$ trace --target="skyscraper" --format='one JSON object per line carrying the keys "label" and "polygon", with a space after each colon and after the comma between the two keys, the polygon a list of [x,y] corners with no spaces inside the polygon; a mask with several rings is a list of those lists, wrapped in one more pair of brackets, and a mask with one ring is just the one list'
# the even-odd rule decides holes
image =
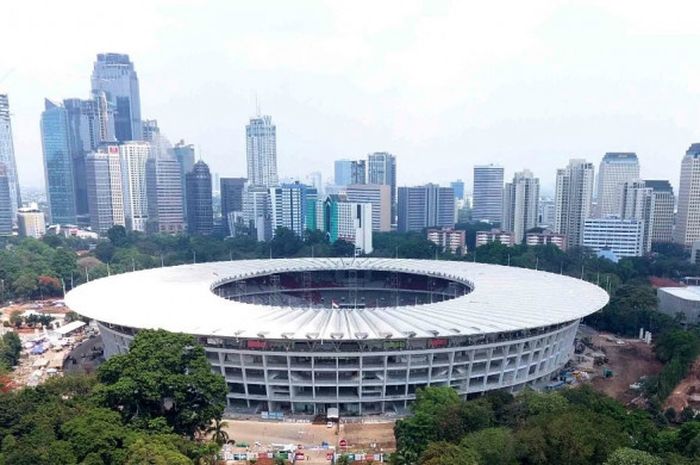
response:
{"label": "skyscraper", "polygon": [[307,202],[317,200],[317,189],[298,183],[292,184],[284,184],[280,186],[270,188],[271,222],[274,234],[277,228],[283,227],[293,231],[300,237],[303,237],[306,229],[306,216]]}
{"label": "skyscraper", "polygon": [[420,231],[429,227],[454,227],[455,205],[455,195],[452,187],[441,187],[435,184],[428,184],[423,186],[407,187],[398,187],[398,232]]}
{"label": "skyscraper", "polygon": [[12,205],[11,199],[12,195],[10,189],[10,183],[7,169],[4,163],[0,162],[0,236],[8,236],[12,235],[13,224]]}
{"label": "skyscraper", "polygon": [[506,183],[504,191],[504,208],[502,229],[514,233],[515,244],[519,244],[524,240],[526,232],[538,225],[539,179],[534,177],[532,173],[528,169],[515,173],[512,183]]}
{"label": "skyscraper", "polygon": [[76,215],[76,220],[79,225],[86,226],[90,224],[86,180],[86,157],[89,152],[97,148],[100,143],[100,129],[99,112],[97,108],[97,102],[93,100],[83,100],[75,98],[62,100],[66,112],[68,124],[69,144],[70,157],[73,165],[73,175]]}
{"label": "skyscraper", "polygon": [[391,231],[391,194],[390,192],[391,186],[379,184],[363,184],[359,185],[349,185],[346,189],[347,200],[350,202],[361,203],[370,203],[372,206],[372,231],[379,232],[387,232]]}
{"label": "skyscraper", "polygon": [[46,188],[50,214],[50,221],[55,224],[76,224],[76,202],[74,176],[74,167],[71,152],[71,141],[69,119],[67,110],[62,106],[45,99],[45,109],[41,116],[41,131],[43,151]]}
{"label": "skyscraper", "polygon": [[180,140],[173,148],[172,151],[179,165],[182,184],[182,199],[184,220],[187,218],[187,212],[186,189],[185,182],[187,173],[191,172],[194,165],[195,157],[195,149],[193,144],[185,144],[184,140]]}
{"label": "skyscraper", "polygon": [[187,221],[188,231],[191,234],[208,235],[213,232],[213,209],[212,186],[212,178],[208,165],[200,160],[195,163],[191,172],[186,174]]}
{"label": "skyscraper", "polygon": [[619,214],[622,219],[635,219],[641,222],[642,226],[642,243],[643,253],[647,253],[651,251],[655,207],[654,206],[655,196],[651,187],[646,186],[645,182],[640,180],[626,182],[622,184],[620,200],[620,209]]}
{"label": "skyscraper", "polygon": [[672,186],[668,180],[644,180],[645,186],[651,187],[653,195],[653,206],[652,243],[656,243],[671,242],[673,238],[673,231],[675,207],[675,198]]}
{"label": "skyscraper", "polygon": [[582,245],[584,221],[591,216],[591,210],[594,176],[594,165],[582,159],[571,159],[567,168],[557,170],[556,176],[554,232],[567,235],[567,246],[571,248]]}
{"label": "skyscraper", "polygon": [[243,198],[246,178],[220,178],[221,207],[224,229],[226,234],[229,235],[233,234],[229,227],[229,215],[235,212],[243,212]]}
{"label": "skyscraper", "polygon": [[157,120],[154,119],[150,120],[142,120],[142,128],[143,140],[150,142],[154,142],[154,141],[160,134],[160,129]]}
{"label": "skyscraper", "polygon": [[98,55],[94,65],[91,81],[93,93],[104,92],[106,98],[114,112],[116,140],[121,141],[143,140],[138,77],[133,64],[126,54],[107,53]]}
{"label": "skyscraper", "polygon": [[270,214],[269,189],[261,186],[255,186],[247,185],[244,191],[243,206],[243,218],[247,225],[258,241],[266,241],[272,238],[272,232]]}
{"label": "skyscraper", "polygon": [[596,216],[603,218],[609,215],[615,215],[619,214],[620,208],[620,200],[622,184],[631,181],[639,179],[640,169],[638,159],[635,153],[626,153],[608,152],[604,156],[601,162],[598,176]]}
{"label": "skyscraper", "polygon": [[270,115],[252,117],[249,123],[246,127],[246,144],[247,164],[248,182],[254,186],[273,187],[278,184],[276,141],[276,127],[272,123]]}
{"label": "skyscraper", "polygon": [[344,186],[352,184],[365,184],[367,180],[366,175],[366,160],[353,160],[343,159],[341,160],[336,160],[334,166],[335,172],[334,181],[336,186]]}
{"label": "skyscraper", "polygon": [[149,158],[146,164],[149,227],[149,231],[172,234],[184,231],[184,211],[182,203],[182,183],[179,163],[173,155],[165,154]]}
{"label": "skyscraper", "polygon": [[384,152],[376,152],[368,155],[367,172],[367,184],[384,185],[390,186],[391,206],[391,222],[393,225],[397,217],[397,189],[396,166],[396,157],[390,153]]}
{"label": "skyscraper", "polygon": [[472,218],[477,221],[483,221],[500,224],[502,220],[503,196],[504,171],[503,167],[496,165],[491,164],[487,165],[474,165],[473,195]]}
{"label": "skyscraper", "polygon": [[148,142],[130,141],[119,146],[121,163],[122,185],[124,200],[125,219],[127,228],[136,231],[146,232],[148,219],[148,208],[146,164],[151,155],[151,146]]}
{"label": "skyscraper", "polygon": [[91,228],[96,232],[104,234],[113,226],[117,225],[126,226],[124,206],[124,198],[122,192],[122,186],[121,163],[118,145],[105,145],[96,151],[87,155],[86,160],[86,181]]}
{"label": "skyscraper", "polygon": [[455,194],[455,198],[459,200],[463,200],[464,198],[465,191],[464,182],[460,179],[457,180],[450,183],[450,184],[453,189]]}
{"label": "skyscraper", "polygon": [[682,161],[681,166],[676,223],[674,234],[674,242],[690,247],[694,241],[700,240],[700,143],[693,143],[687,151]]}
{"label": "skyscraper", "polygon": [[354,244],[357,252],[367,254],[373,252],[372,241],[372,208],[370,204],[349,202],[345,196],[333,194],[309,203],[310,210],[307,216],[314,220],[308,220],[307,224],[314,224],[308,229],[317,229],[325,232],[330,242],[334,243],[338,240],[343,240]]}
{"label": "skyscraper", "polygon": [[8,180],[10,196],[10,213],[14,223],[17,210],[21,204],[20,190],[15,158],[8,96],[5,94],[0,94],[0,163],[4,165],[4,169]]}

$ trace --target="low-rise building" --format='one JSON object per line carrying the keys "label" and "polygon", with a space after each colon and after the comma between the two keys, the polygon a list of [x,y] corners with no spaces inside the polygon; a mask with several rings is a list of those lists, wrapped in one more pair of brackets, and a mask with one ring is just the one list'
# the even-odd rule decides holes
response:
{"label": "low-rise building", "polygon": [[505,231],[498,229],[492,229],[488,231],[478,231],[476,234],[476,240],[475,244],[477,248],[478,247],[490,243],[495,242],[499,242],[507,246],[512,246],[515,244],[514,233]]}
{"label": "low-rise building", "polygon": [[443,228],[439,229],[427,229],[427,239],[439,246],[444,250],[448,250],[454,254],[464,254],[468,251],[465,244],[466,235],[464,230],[456,230],[453,228]]}
{"label": "low-rise building", "polygon": [[533,246],[553,244],[562,250],[566,250],[567,245],[566,242],[566,235],[554,232],[550,230],[544,230],[540,232],[528,232],[526,235],[526,244],[529,246]]}

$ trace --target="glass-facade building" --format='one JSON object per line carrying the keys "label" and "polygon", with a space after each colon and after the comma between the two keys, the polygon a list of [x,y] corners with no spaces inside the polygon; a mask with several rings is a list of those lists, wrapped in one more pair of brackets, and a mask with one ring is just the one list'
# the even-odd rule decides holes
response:
{"label": "glass-facade building", "polygon": [[91,81],[93,93],[104,92],[106,98],[114,112],[114,126],[116,139],[120,141],[143,140],[143,128],[141,118],[139,87],[138,77],[133,64],[126,54],[107,53],[98,55],[94,65]]}
{"label": "glass-facade building", "polygon": [[9,197],[11,215],[14,221],[17,210],[21,204],[20,191],[16,166],[13,142],[11,122],[8,96],[5,94],[0,94],[0,162],[4,165],[9,187]]}
{"label": "glass-facade building", "polygon": [[71,154],[68,113],[64,107],[45,99],[45,109],[41,117],[41,130],[47,199],[49,203],[50,221],[56,224],[76,224],[76,210],[73,160]]}
{"label": "glass-facade building", "polygon": [[186,175],[187,220],[188,232],[191,234],[210,235],[213,231],[213,212],[212,181],[211,174],[208,165],[200,160],[194,166],[191,172]]}

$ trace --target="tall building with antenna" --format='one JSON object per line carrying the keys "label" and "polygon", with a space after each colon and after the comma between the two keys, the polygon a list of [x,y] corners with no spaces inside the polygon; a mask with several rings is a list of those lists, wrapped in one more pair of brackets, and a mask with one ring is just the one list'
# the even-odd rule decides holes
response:
{"label": "tall building with antenna", "polygon": [[246,127],[246,144],[247,166],[248,181],[252,186],[269,187],[277,187],[278,181],[276,143],[276,128],[269,115],[259,115],[250,119],[249,123]]}

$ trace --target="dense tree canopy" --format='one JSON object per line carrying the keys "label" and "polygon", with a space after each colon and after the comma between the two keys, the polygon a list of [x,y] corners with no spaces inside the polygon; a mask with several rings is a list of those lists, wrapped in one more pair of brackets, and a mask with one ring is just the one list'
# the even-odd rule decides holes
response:
{"label": "dense tree canopy", "polygon": [[692,420],[675,429],[658,425],[649,413],[639,410],[628,411],[623,405],[584,386],[559,393],[539,393],[527,391],[515,397],[502,393],[489,394],[476,400],[464,401],[455,396],[450,388],[430,387],[418,392],[413,416],[398,421],[395,428],[397,451],[391,458],[394,465],[413,464],[451,464],[458,463],[482,465],[619,465],[632,465],[691,464],[700,460],[700,421]]}
{"label": "dense tree canopy", "polygon": [[224,410],[227,387],[222,377],[213,374],[202,347],[195,343],[194,338],[190,336],[159,331],[140,331],[135,337],[128,353],[112,357],[99,367],[97,375],[101,385],[97,391],[99,399],[105,405],[121,412],[124,420],[143,428],[161,428],[156,420],[163,419],[177,433],[193,436],[196,431],[206,429],[213,418],[220,418]]}

